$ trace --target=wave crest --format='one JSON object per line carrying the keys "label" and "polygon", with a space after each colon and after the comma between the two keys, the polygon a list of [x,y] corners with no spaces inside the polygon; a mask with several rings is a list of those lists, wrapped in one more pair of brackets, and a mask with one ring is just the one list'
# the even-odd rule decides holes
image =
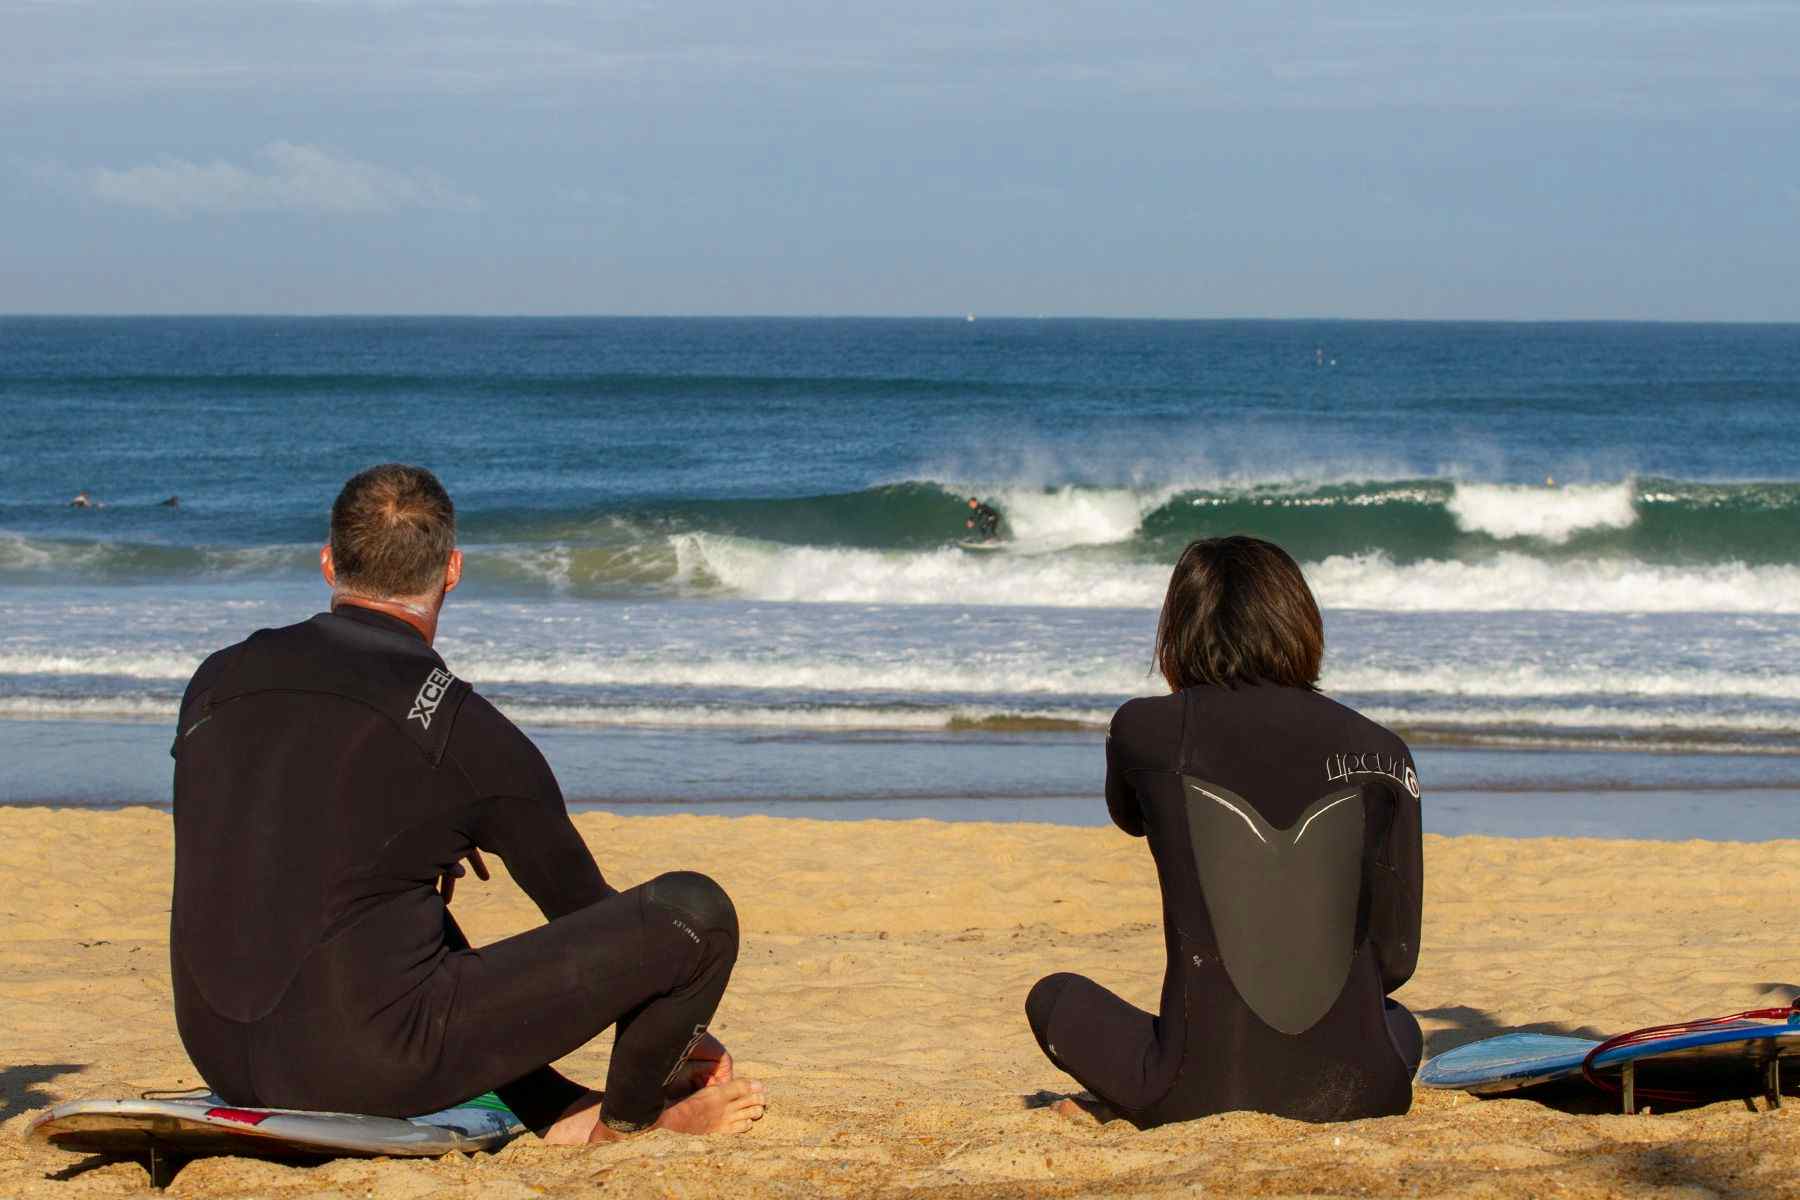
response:
{"label": "wave crest", "polygon": [[1633,485],[1626,483],[1612,485],[1547,487],[1458,483],[1446,506],[1460,529],[1502,540],[1533,539],[1557,546],[1567,542],[1578,532],[1599,529],[1626,529],[1638,521]]}
{"label": "wave crest", "polygon": [[[472,513],[464,530],[470,585],[496,593],[568,595],[587,598],[719,594],[795,602],[1155,608],[1180,548],[1194,537],[1246,533],[1276,541],[1302,562],[1326,606],[1373,609],[1794,612],[1800,563],[1800,483],[1705,484],[1666,480],[1547,487],[1416,479],[1362,483],[1123,487],[975,487],[918,480],[843,495],[677,501],[658,507]],[[313,549],[290,542],[237,546],[45,538],[0,531],[0,581],[116,584],[300,579],[313,572]],[[960,550],[970,493],[991,499],[1001,510],[1012,540],[998,553],[975,555]]]}

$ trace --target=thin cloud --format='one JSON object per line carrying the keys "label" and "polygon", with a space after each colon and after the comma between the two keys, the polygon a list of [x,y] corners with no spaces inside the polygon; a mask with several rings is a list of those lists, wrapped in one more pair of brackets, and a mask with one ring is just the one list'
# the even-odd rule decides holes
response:
{"label": "thin cloud", "polygon": [[103,203],[150,210],[172,217],[243,212],[285,212],[347,216],[389,213],[402,210],[474,211],[480,207],[478,199],[460,191],[433,171],[396,169],[338,154],[318,146],[278,141],[264,145],[247,165],[216,159],[206,163],[167,154],[147,163],[119,168],[105,167],[73,168],[55,165],[38,170],[39,176]]}

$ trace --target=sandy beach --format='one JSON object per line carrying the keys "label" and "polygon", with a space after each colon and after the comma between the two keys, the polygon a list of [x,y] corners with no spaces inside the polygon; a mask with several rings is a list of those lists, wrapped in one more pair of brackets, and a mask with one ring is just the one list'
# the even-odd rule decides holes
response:
{"label": "sandy beach", "polygon": [[[678,865],[713,873],[736,897],[745,933],[743,957],[715,1027],[749,1074],[768,1081],[772,1108],[751,1134],[728,1142],[654,1134],[620,1146],[570,1151],[519,1141],[498,1154],[438,1161],[342,1161],[311,1169],[234,1159],[199,1160],[180,1172],[170,1194],[192,1196],[845,1195],[1209,1195],[1800,1196],[1800,1103],[1769,1114],[1733,1101],[1666,1117],[1575,1116],[1525,1101],[1486,1102],[1420,1090],[1408,1116],[1324,1127],[1241,1113],[1149,1132],[1068,1120],[1033,1105],[1031,1097],[1075,1088],[1040,1056],[1020,1011],[1029,984],[1049,970],[1078,969],[1148,1006],[1162,970],[1156,892],[1145,845],[1110,830],[1048,826],[587,814],[577,822],[614,884],[626,886]],[[1421,1016],[1431,1053],[1507,1028],[1596,1033],[1789,1000],[1800,987],[1792,898],[1800,891],[1800,844],[1428,838],[1424,952],[1417,977],[1399,996]],[[20,1136],[34,1113],[60,1100],[197,1085],[174,1030],[166,960],[172,824],[165,812],[0,809],[0,907],[9,934],[0,950],[0,1196],[126,1195],[147,1190],[145,1169],[27,1145]],[[499,869],[492,883],[459,889],[456,914],[478,943],[531,926],[538,914]],[[610,1034],[562,1064],[580,1080],[603,1076]]]}

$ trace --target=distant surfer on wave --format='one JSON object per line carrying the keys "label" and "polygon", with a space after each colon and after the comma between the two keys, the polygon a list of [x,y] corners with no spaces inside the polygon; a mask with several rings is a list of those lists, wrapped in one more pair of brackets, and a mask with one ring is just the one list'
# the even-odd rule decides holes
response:
{"label": "distant surfer on wave", "polygon": [[[1170,580],[1156,638],[1156,663],[1173,694],[1128,701],[1113,717],[1106,747],[1105,803],[1116,826],[1148,841],[1162,893],[1166,965],[1158,1013],[1144,1012],[1084,976],[1057,973],[1040,980],[1026,999],[1026,1017],[1045,1054],[1107,1107],[1142,1128],[1245,1108],[1314,1122],[1404,1114],[1423,1045],[1418,1023],[1389,996],[1411,977],[1419,954],[1422,861],[1419,786],[1408,749],[1396,734],[1316,692],[1324,642],[1319,611],[1299,568],[1281,548],[1251,537],[1194,541],[1183,553]],[[1058,1110],[1079,1117],[1083,1106],[1063,1099]]]}
{"label": "distant surfer on wave", "polygon": [[965,520],[965,528],[974,531],[974,539],[978,541],[989,542],[998,540],[1001,517],[998,511],[978,498],[971,495],[968,499],[968,506],[971,511],[970,517]]}
{"label": "distant surfer on wave", "polygon": [[[170,943],[178,1032],[205,1082],[231,1104],[406,1116],[433,1111],[494,1089],[527,1127],[554,1143],[603,1142],[655,1127],[686,1133],[744,1132],[764,1111],[763,1085],[735,1076],[731,1055],[707,1030],[738,955],[738,924],[730,897],[706,875],[675,871],[621,893],[608,884],[570,820],[552,771],[525,735],[447,668],[432,647],[444,598],[462,577],[452,501],[425,469],[388,463],[352,477],[335,501],[320,569],[333,591],[331,611],[285,628],[264,630],[207,658],[185,692],[173,751],[176,866]],[[549,924],[472,951],[447,909],[464,859],[485,879],[481,850],[499,855]],[[572,1082],[548,1066],[614,1025],[618,1029],[603,1095]]]}
{"label": "distant surfer on wave", "polygon": [[105,506],[100,502],[95,500],[87,490],[81,490],[69,501],[68,506],[74,508],[97,508]]}

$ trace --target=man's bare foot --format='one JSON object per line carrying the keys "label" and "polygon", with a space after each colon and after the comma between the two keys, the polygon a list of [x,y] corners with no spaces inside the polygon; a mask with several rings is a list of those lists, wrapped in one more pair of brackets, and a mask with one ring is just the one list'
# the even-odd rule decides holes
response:
{"label": "man's bare foot", "polygon": [[733,1080],[726,1083],[702,1088],[688,1098],[666,1108],[656,1127],[689,1134],[742,1133],[763,1116],[766,1105],[766,1092],[763,1084],[755,1080]]}
{"label": "man's bare foot", "polygon": [[577,1101],[554,1123],[544,1133],[541,1140],[547,1145],[577,1145],[586,1144],[598,1122],[602,1093],[589,1090],[582,1099]]}
{"label": "man's bare foot", "polygon": [[671,1105],[687,1098],[703,1088],[729,1082],[733,1076],[733,1064],[729,1053],[723,1053],[719,1059],[691,1057],[683,1062],[682,1067],[665,1087],[663,1094],[665,1105]]}
{"label": "man's bare foot", "polygon": [[[766,1100],[764,1084],[750,1080],[734,1079],[726,1083],[702,1088],[689,1097],[666,1107],[652,1128],[687,1134],[743,1133],[764,1115]],[[629,1136],[610,1129],[602,1122],[595,1122],[589,1137],[589,1142],[598,1143],[621,1140]]]}

